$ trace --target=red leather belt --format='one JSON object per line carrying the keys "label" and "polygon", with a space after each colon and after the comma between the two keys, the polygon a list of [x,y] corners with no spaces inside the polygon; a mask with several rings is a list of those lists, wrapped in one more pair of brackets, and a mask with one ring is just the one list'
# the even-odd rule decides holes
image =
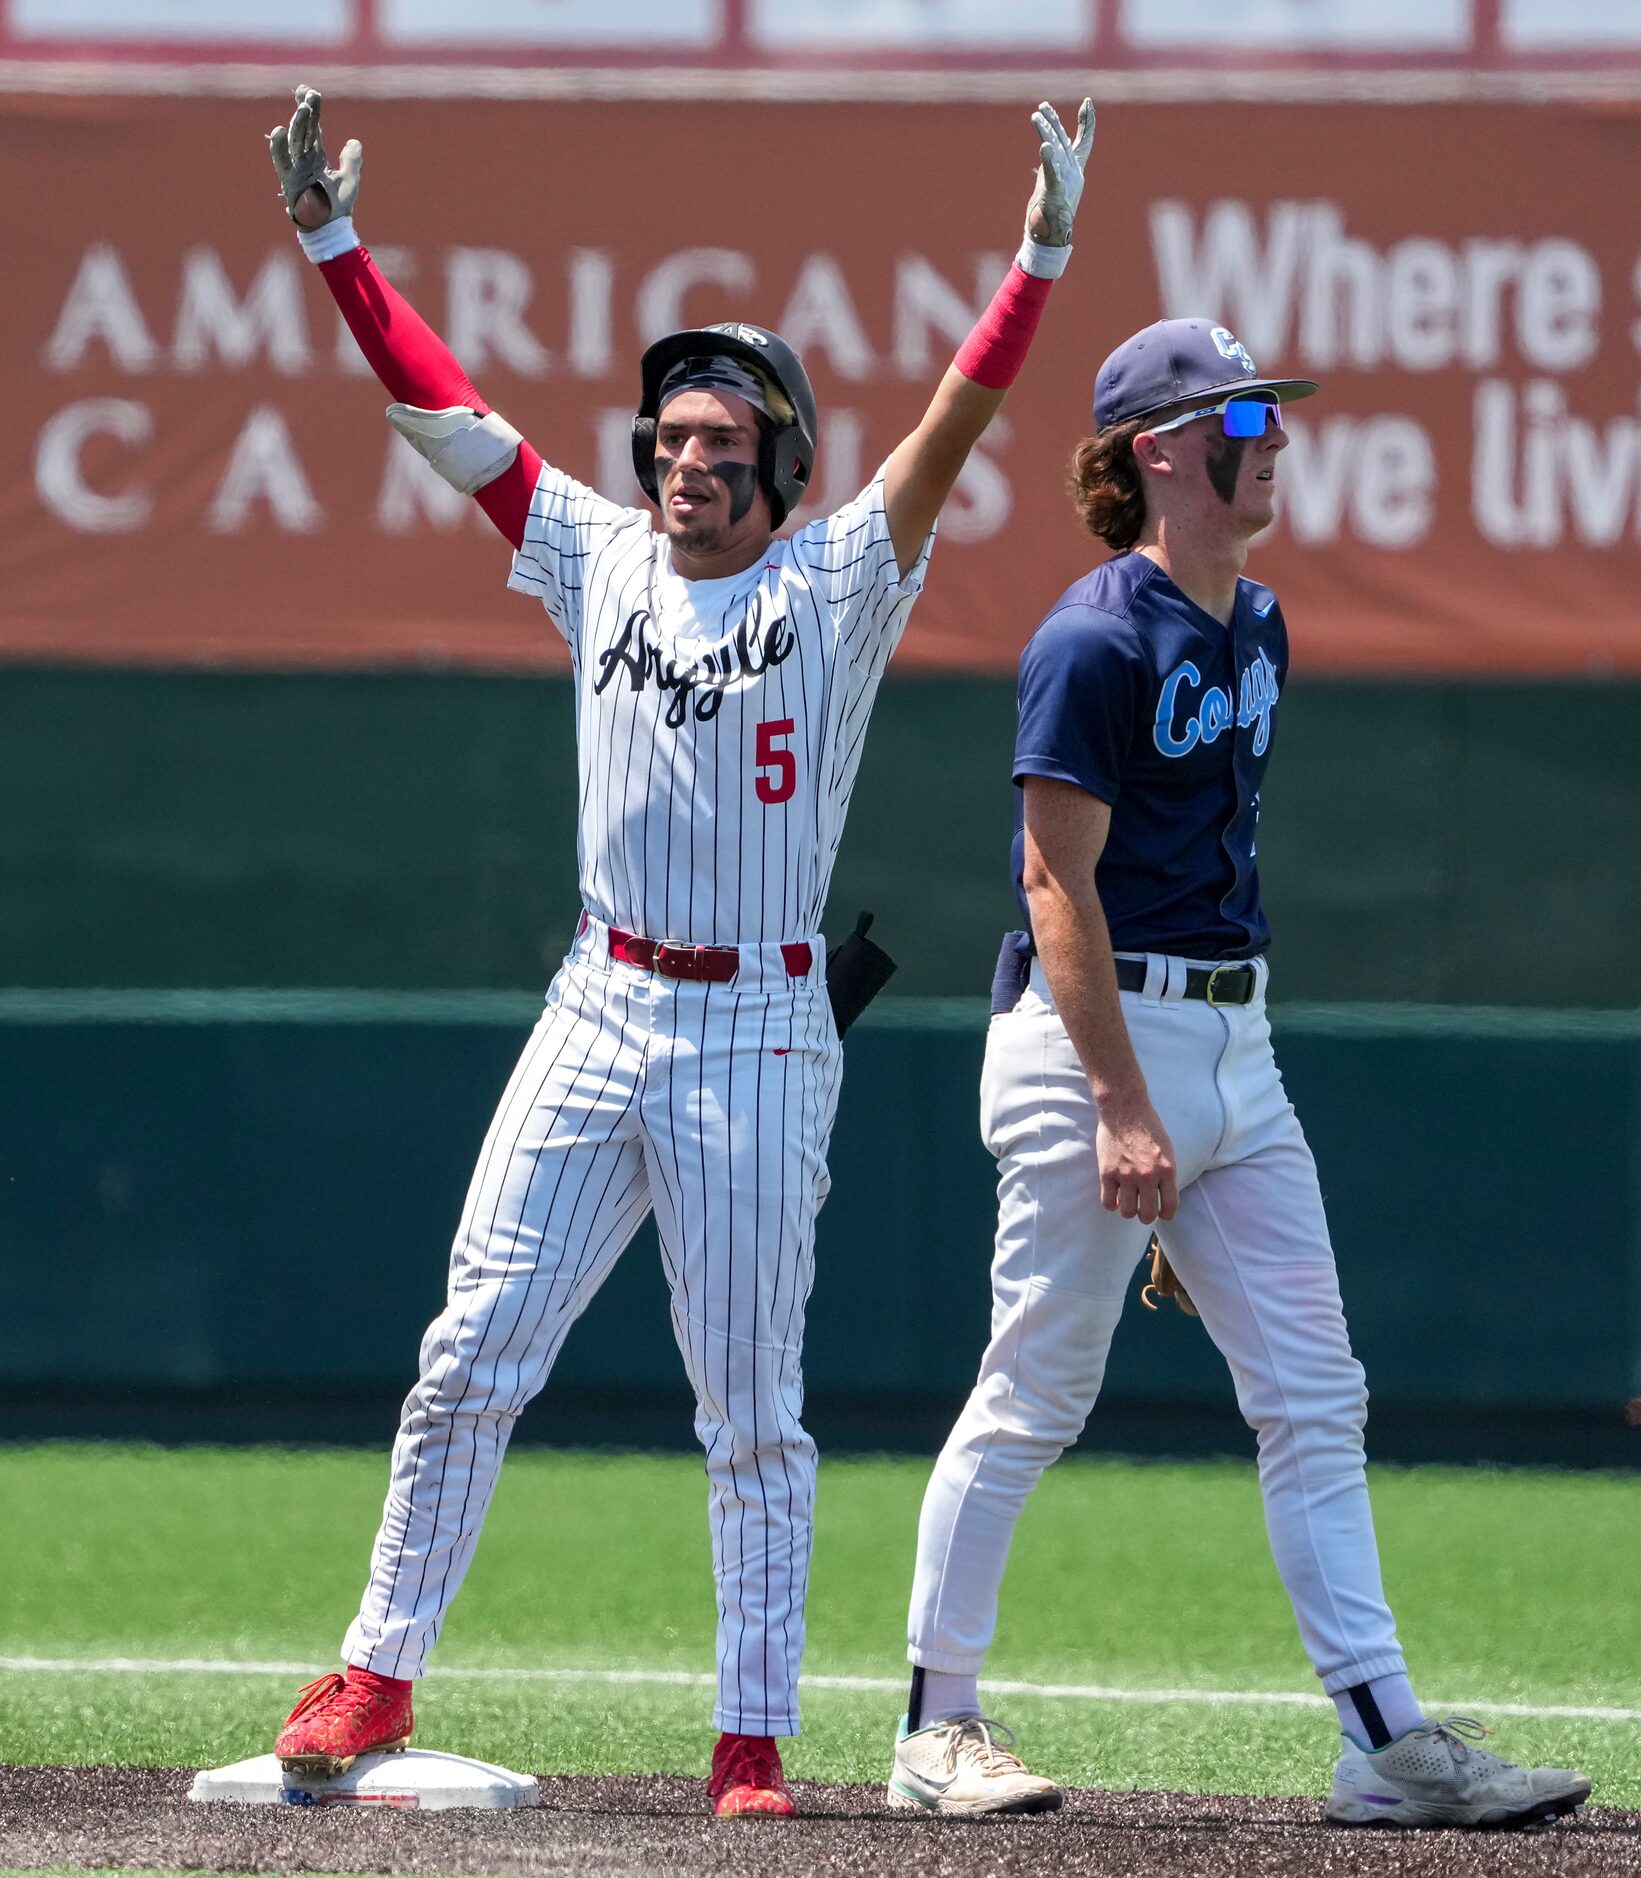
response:
{"label": "red leather belt", "polygon": [[[739,973],[739,948],[732,946],[709,946],[660,942],[611,927],[607,929],[610,958],[678,980],[719,983],[731,981]],[[789,977],[807,976],[813,961],[812,947],[806,942],[781,943],[780,950]]]}

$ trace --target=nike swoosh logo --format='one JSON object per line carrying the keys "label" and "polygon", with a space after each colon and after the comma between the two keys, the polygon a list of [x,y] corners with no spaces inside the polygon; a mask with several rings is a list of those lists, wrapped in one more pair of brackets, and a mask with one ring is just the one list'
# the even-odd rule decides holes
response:
{"label": "nike swoosh logo", "polygon": [[1274,596],[1262,606],[1257,606],[1253,609],[1256,617],[1264,618],[1268,615],[1275,603]]}
{"label": "nike swoosh logo", "polygon": [[776,1047],[773,1051],[773,1055],[780,1056],[790,1053],[791,1045],[784,1047]]}

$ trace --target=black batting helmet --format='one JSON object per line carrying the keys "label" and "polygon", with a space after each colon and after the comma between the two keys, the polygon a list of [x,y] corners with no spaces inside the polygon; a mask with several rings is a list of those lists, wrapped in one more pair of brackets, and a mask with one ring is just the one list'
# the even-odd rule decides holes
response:
{"label": "black batting helmet", "polygon": [[778,392],[787,412],[773,413],[761,429],[759,479],[770,501],[773,525],[778,527],[798,504],[812,474],[817,444],[818,420],[814,393],[798,354],[773,331],[741,322],[726,322],[704,328],[674,332],[647,348],[641,359],[641,402],[633,421],[633,460],[638,482],[652,501],[660,500],[654,462],[656,422],[663,383],[675,366],[692,357],[725,356],[752,369]]}

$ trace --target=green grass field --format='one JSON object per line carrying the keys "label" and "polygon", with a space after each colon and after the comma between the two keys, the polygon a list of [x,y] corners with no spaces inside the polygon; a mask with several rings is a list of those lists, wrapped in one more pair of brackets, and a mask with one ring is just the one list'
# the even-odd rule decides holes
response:
{"label": "green grass field", "polygon": [[[54,1444],[0,1447],[0,1502],[8,1538],[0,1617],[0,1762],[211,1765],[265,1751],[299,1681],[330,1665],[357,1598],[385,1483],[385,1456],[357,1451],[214,1450]],[[1331,1706],[1214,1703],[1213,1692],[1316,1692],[1269,1558],[1252,1467],[1069,1460],[1050,1472],[1028,1509],[1014,1547],[990,1678],[1182,1696],[1168,1701],[998,1693],[988,1706],[1018,1729],[1033,1765],[1071,1784],[1280,1794],[1324,1791],[1335,1751]],[[537,1771],[700,1771],[710,1747],[711,1597],[701,1468],[687,1458],[524,1451],[508,1459],[488,1529],[418,1704],[418,1741]],[[1389,1591],[1426,1708],[1475,1704],[1509,1757],[1584,1766],[1601,1803],[1641,1808],[1641,1726],[1633,1718],[1497,1716],[1491,1704],[1641,1710],[1641,1482],[1629,1477],[1425,1468],[1375,1471],[1374,1494]],[[804,1734],[787,1759],[797,1777],[873,1780],[882,1774],[901,1700],[905,1603],[925,1461],[823,1460],[810,1622]],[[25,1659],[85,1665],[136,1659],[143,1669],[23,1667]],[[886,1678],[884,1689],[827,1688],[826,1677]],[[294,1665],[274,1674],[216,1664]]]}

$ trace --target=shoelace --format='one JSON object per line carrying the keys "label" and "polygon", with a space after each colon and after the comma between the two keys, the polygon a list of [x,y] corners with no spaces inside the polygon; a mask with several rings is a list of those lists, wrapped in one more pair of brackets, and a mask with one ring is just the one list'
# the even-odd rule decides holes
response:
{"label": "shoelace", "polygon": [[299,1690],[297,1699],[287,1719],[287,1723],[295,1721],[312,1710],[343,1686],[345,1680],[339,1672],[326,1672]]}
{"label": "shoelace", "polygon": [[337,1672],[329,1672],[304,1687],[299,1693],[297,1701],[287,1720],[288,1725],[322,1705],[334,1702],[335,1719],[342,1720],[357,1714],[362,1716],[391,1697],[391,1692],[348,1680]]}
{"label": "shoelace", "polygon": [[[1494,1732],[1479,1722],[1474,1715],[1449,1715],[1436,1722],[1436,1733],[1446,1736],[1452,1744],[1456,1760],[1470,1760],[1471,1749]],[[1485,1760],[1496,1762],[1502,1767],[1515,1767],[1515,1762],[1507,1762],[1488,1752],[1486,1748],[1476,1747],[1476,1751]]]}
{"label": "shoelace", "polygon": [[[947,1750],[947,1765],[954,1770],[959,1754],[969,1752],[991,1771],[1027,1771],[1022,1760],[1010,1750],[1017,1745],[1018,1736],[1005,1725],[987,1717],[972,1717],[957,1723]],[[1007,1748],[997,1745],[999,1735],[1007,1741]]]}
{"label": "shoelace", "polygon": [[1484,1761],[1495,1761],[1499,1766],[1513,1769],[1516,1764],[1503,1761],[1479,1747],[1479,1743],[1492,1735],[1493,1731],[1472,1717],[1453,1715],[1432,1724],[1434,1738],[1445,1740],[1457,1761],[1471,1760],[1473,1752],[1481,1754]]}
{"label": "shoelace", "polygon": [[1461,1756],[1468,1756],[1470,1745],[1479,1743],[1494,1732],[1472,1717],[1455,1715],[1441,1719],[1436,1725],[1436,1734],[1451,1736],[1455,1747]]}

